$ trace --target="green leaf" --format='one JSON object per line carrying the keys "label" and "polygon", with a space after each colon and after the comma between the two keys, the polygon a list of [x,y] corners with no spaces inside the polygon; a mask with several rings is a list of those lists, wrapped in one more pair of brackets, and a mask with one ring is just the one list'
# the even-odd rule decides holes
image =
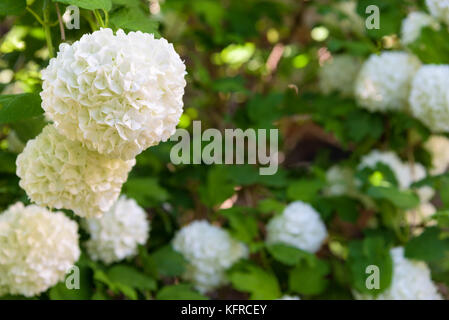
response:
{"label": "green leaf", "polygon": [[25,11],[26,7],[26,0],[2,0],[0,3],[0,16],[13,15],[18,15]]}
{"label": "green leaf", "polygon": [[158,22],[152,19],[149,14],[145,14],[142,10],[137,7],[133,7],[129,8],[124,8],[117,11],[112,15],[110,21],[116,28],[120,28],[131,31],[141,31],[147,33],[152,33],[158,35]]}
{"label": "green leaf", "polygon": [[234,269],[229,272],[229,279],[235,289],[250,293],[250,299],[255,300],[271,300],[279,298],[281,294],[279,284],[276,276],[272,273],[252,264],[247,263],[239,267]]}
{"label": "green leaf", "polygon": [[355,110],[349,114],[346,122],[345,122],[347,129],[348,136],[352,141],[356,142],[360,142],[365,138],[369,137],[375,140],[379,138],[382,135],[384,127],[382,117],[376,114],[374,114],[361,110]]}
{"label": "green leaf", "polygon": [[285,204],[280,202],[275,199],[269,198],[268,198],[259,202],[257,207],[260,212],[265,213],[270,213],[274,212],[279,214],[282,213],[286,206]]}
{"label": "green leaf", "polygon": [[0,173],[10,173],[15,174],[16,170],[16,166],[15,163],[16,159],[16,155],[8,152],[0,151]]}
{"label": "green leaf", "polygon": [[[349,244],[348,266],[351,272],[351,277],[354,289],[362,293],[367,293],[373,295],[380,293],[390,286],[393,270],[393,262],[389,251],[389,247],[383,238],[375,236],[365,238],[363,241],[354,241]],[[366,285],[366,281],[369,275],[366,272],[368,266],[373,265],[378,267],[380,272],[379,289],[368,289]]]}
{"label": "green leaf", "polygon": [[313,265],[316,259],[314,255],[310,253],[282,243],[276,243],[274,244],[269,244],[266,246],[268,251],[274,259],[282,263],[290,266],[294,266],[305,260],[309,265]]}
{"label": "green leaf", "polygon": [[250,212],[246,212],[245,208],[237,207],[232,208],[219,211],[219,214],[227,218],[229,222],[231,229],[230,233],[231,233],[233,237],[246,243],[250,243],[257,236],[258,232],[258,228],[257,221],[254,216],[249,213]]}
{"label": "green leaf", "polygon": [[397,207],[403,209],[411,209],[417,207],[419,204],[419,199],[417,195],[413,191],[407,190],[400,190],[395,187],[391,186],[386,187],[380,186],[372,186],[367,190],[366,194],[370,196],[375,199],[388,200]]}
{"label": "green leaf", "polygon": [[179,276],[184,273],[185,269],[186,262],[182,255],[174,250],[171,245],[167,245],[154,252],[150,255],[154,263],[158,273],[164,276],[170,277]]}
{"label": "green leaf", "polygon": [[38,94],[30,93],[22,93],[24,94],[4,95],[0,95],[0,124],[5,123],[10,123],[25,119],[34,117],[39,115],[44,112],[41,106],[41,99]]}
{"label": "green leaf", "polygon": [[[91,298],[92,294],[92,290],[93,284],[91,280],[91,275],[92,273],[89,267],[77,264],[79,268],[79,289],[71,289],[67,288],[65,281],[59,283],[50,289],[49,296],[51,300],[87,300]],[[77,275],[72,272],[66,276],[66,280],[70,280],[68,277]]]}
{"label": "green leaf", "polygon": [[234,191],[235,185],[231,179],[225,166],[215,166],[208,171],[206,183],[201,185],[198,191],[202,202],[210,207],[220,204],[224,201],[232,196],[236,192]]}
{"label": "green leaf", "polygon": [[430,27],[426,27],[421,30],[419,38],[414,42],[409,45],[409,47],[412,51],[423,63],[428,64],[445,64],[449,63],[449,35],[446,29],[443,27],[439,30],[435,30]]}
{"label": "green leaf", "polygon": [[226,93],[239,92],[246,92],[245,86],[245,82],[243,77],[239,75],[239,76],[234,77],[222,78],[215,80],[212,86],[215,91]]}
{"label": "green leaf", "polygon": [[135,289],[144,290],[156,290],[156,281],[152,278],[133,267],[126,265],[116,265],[108,270],[107,275],[110,280],[115,283],[119,283],[123,285],[128,286]]}
{"label": "green leaf", "polygon": [[320,190],[324,187],[324,182],[319,179],[304,179],[302,180],[296,181],[290,184],[287,189],[287,197],[291,200],[299,200],[307,202],[312,202],[314,198],[318,195]]}
{"label": "green leaf", "polygon": [[290,290],[301,294],[308,295],[316,295],[321,293],[325,290],[328,285],[329,280],[325,278],[330,271],[330,268],[328,264],[322,260],[316,259],[315,263],[311,265],[304,261],[299,264],[293,269],[290,272],[288,281]]}
{"label": "green leaf", "polygon": [[54,0],[52,1],[57,2],[69,5],[74,5],[80,8],[91,10],[100,9],[108,11],[111,9],[112,5],[111,0]]}
{"label": "green leaf", "polygon": [[172,285],[163,287],[156,295],[156,299],[161,300],[207,300],[210,299],[202,295],[194,290],[191,285],[187,284],[180,284],[176,285]]}
{"label": "green leaf", "polygon": [[135,199],[141,206],[146,207],[152,207],[156,206],[165,201],[170,197],[167,191],[159,185],[157,178],[138,178],[130,178],[125,184],[123,188],[123,192],[129,197]]}
{"label": "green leaf", "polygon": [[405,256],[411,259],[420,260],[430,262],[438,260],[444,258],[447,253],[449,253],[449,239],[441,239],[440,234],[439,228],[435,227],[432,227],[425,229],[423,233],[416,237],[412,239],[406,244],[405,249]]}

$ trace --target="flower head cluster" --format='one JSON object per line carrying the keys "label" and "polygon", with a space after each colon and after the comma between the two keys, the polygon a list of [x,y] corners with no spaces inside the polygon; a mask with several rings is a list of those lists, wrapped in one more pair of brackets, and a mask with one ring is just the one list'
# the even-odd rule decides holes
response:
{"label": "flower head cluster", "polygon": [[409,101],[413,115],[421,121],[434,132],[442,132],[449,131],[449,65],[424,65],[417,73],[412,84],[412,88]]}
{"label": "flower head cluster", "polygon": [[173,241],[173,248],[184,256],[188,263],[187,269],[184,278],[193,282],[198,290],[202,292],[206,292],[221,285],[226,283],[225,271],[240,259],[246,257],[248,253],[247,247],[243,244],[235,240],[224,230],[205,221],[195,221],[179,230]]}
{"label": "flower head cluster", "polygon": [[420,66],[420,61],[414,56],[404,52],[384,52],[379,55],[373,54],[364,64],[357,78],[355,88],[355,95],[358,102],[362,107],[372,111],[402,110],[406,109],[411,85],[411,80]]}
{"label": "flower head cluster", "polygon": [[26,207],[21,203],[17,203],[0,215],[0,294],[20,294],[28,297],[39,294],[64,279],[65,275],[78,259],[80,255],[80,251],[78,243],[78,226],[61,212],[50,212],[44,208],[32,205]]}
{"label": "flower head cluster", "polygon": [[431,154],[432,160],[432,168],[430,171],[432,175],[436,175],[444,173],[447,169],[449,165],[449,140],[447,137],[438,135],[433,135],[426,141],[424,146],[427,151]]}
{"label": "flower head cluster", "polygon": [[434,29],[439,29],[439,23],[431,16],[425,13],[421,12],[412,12],[403,20],[401,30],[401,41],[405,46],[412,43],[419,38],[421,31],[425,27],[431,27]]}
{"label": "flower head cluster", "polygon": [[329,94],[333,92],[340,92],[342,96],[352,96],[354,92],[354,84],[362,63],[359,58],[348,55],[337,55],[325,63],[319,70],[319,84],[321,91],[325,94]]}
{"label": "flower head cluster", "polygon": [[[408,189],[413,183],[423,179],[426,177],[426,170],[420,163],[414,163],[413,165],[405,163],[393,152],[389,151],[385,151],[373,150],[362,158],[358,167],[359,169],[370,168],[375,168],[377,164],[381,163],[389,167],[396,179],[400,188],[403,189]],[[422,202],[427,202],[434,196],[434,190],[429,187],[420,187],[417,191]]]}
{"label": "flower head cluster", "polygon": [[277,243],[279,242],[287,244],[302,250],[314,253],[320,249],[327,236],[327,230],[318,212],[310,205],[300,201],[296,201],[288,205],[284,210],[282,214],[271,219],[267,225],[267,237],[266,241],[269,243]]}
{"label": "flower head cluster", "polygon": [[404,248],[400,247],[395,247],[390,252],[393,262],[393,272],[392,281],[390,287],[376,297],[363,294],[355,293],[356,298],[362,300],[369,300],[373,299],[380,300],[441,300],[442,298],[438,292],[436,287],[432,281],[430,271],[428,267],[424,262],[410,260],[404,257]]}
{"label": "flower head cluster", "polygon": [[127,34],[120,30],[114,35],[111,29],[102,29],[91,34],[85,35],[71,45],[61,44],[57,57],[51,60],[49,65],[42,73],[43,82],[42,105],[48,117],[53,120],[58,131],[70,139],[78,141],[88,148],[110,157],[130,160],[145,149],[169,138],[174,132],[182,113],[185,82],[185,66],[171,44],[164,39],[155,39],[153,35],[140,32],[131,32]]}
{"label": "flower head cluster", "polygon": [[97,216],[108,210],[118,198],[122,185],[126,180],[129,172],[136,160],[125,161],[118,159],[110,159],[97,153],[83,148],[81,143],[70,140],[57,132],[53,125],[47,125],[35,139],[28,141],[24,151],[17,157],[17,174],[20,178],[20,186],[25,190],[32,201],[40,205],[59,209],[64,208],[73,210],[77,215],[88,217]]}
{"label": "flower head cluster", "polygon": [[145,244],[148,238],[150,225],[146,218],[146,212],[132,199],[128,199],[124,196],[121,196],[111,209],[102,216],[98,218],[89,218],[84,221],[85,227],[90,235],[90,239],[86,243],[87,250],[90,257],[94,260],[100,260],[107,264],[113,263],[135,255],[137,252],[137,246]]}
{"label": "flower head cluster", "polygon": [[431,14],[436,18],[444,22],[449,25],[449,0],[426,0],[426,4]]}

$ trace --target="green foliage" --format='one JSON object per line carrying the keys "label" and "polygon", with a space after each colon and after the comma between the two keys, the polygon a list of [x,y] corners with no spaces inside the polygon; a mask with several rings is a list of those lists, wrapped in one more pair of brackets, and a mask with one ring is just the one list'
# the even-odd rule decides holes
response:
{"label": "green foliage", "polygon": [[185,284],[180,284],[176,285],[172,285],[163,287],[158,293],[156,297],[159,300],[207,300],[208,298],[198,293],[192,289],[191,285]]}
{"label": "green foliage", "polygon": [[[349,244],[349,255],[347,263],[351,272],[352,284],[355,289],[361,293],[377,294],[385,290],[390,284],[392,279],[393,265],[392,259],[389,252],[389,247],[383,238],[379,237],[368,237],[361,241],[354,241]],[[373,265],[379,267],[380,281],[379,279],[380,289],[369,289],[366,285],[367,275],[366,271],[368,266]]]}
{"label": "green foliage", "polygon": [[0,4],[0,15],[17,15],[21,13],[25,10],[26,4],[26,0],[3,0]]}
{"label": "green foliage", "polygon": [[229,274],[229,279],[234,287],[238,290],[250,293],[250,299],[256,300],[275,299],[280,297],[280,289],[278,281],[274,274],[259,267],[248,263],[244,263],[232,269]]}
{"label": "green foliage", "polygon": [[[190,164],[174,165],[169,158],[174,142],[162,142],[139,155],[122,192],[146,210],[151,226],[149,241],[140,246],[136,256],[111,265],[105,265],[88,258],[83,242],[90,236],[80,227],[81,260],[76,264],[80,269],[80,290],[67,289],[64,280],[41,294],[38,299],[67,300],[94,299],[196,299],[248,297],[252,299],[276,299],[286,294],[300,295],[302,299],[349,299],[354,291],[374,295],[381,293],[392,284],[393,266],[389,248],[403,246],[407,258],[427,262],[437,286],[446,292],[449,285],[449,174],[430,176],[433,156],[425,144],[433,132],[408,111],[371,112],[360,107],[354,97],[341,97],[338,92],[326,95],[319,92],[319,76],[324,60],[344,53],[366,61],[369,55],[389,51],[413,52],[424,64],[449,64],[449,31],[443,21],[439,29],[424,27],[415,41],[405,47],[399,40],[402,19],[411,11],[427,11],[423,0],[358,0],[354,13],[340,8],[349,7],[347,1],[207,0],[172,0],[153,2],[141,0],[0,0],[0,211],[17,201],[31,202],[20,187],[15,164],[20,148],[39,134],[48,121],[41,106],[42,71],[49,63],[49,43],[57,50],[61,43],[72,43],[105,25],[113,30],[140,31],[163,37],[173,44],[187,68],[184,110],[179,126],[192,133],[192,121],[201,120],[202,129],[279,129],[279,168],[275,175],[265,176],[258,171],[262,164]],[[172,248],[172,239],[182,226],[199,219],[209,220],[249,247],[249,257],[226,270],[228,284],[202,295],[184,276],[190,262]],[[282,243],[266,244],[267,223],[293,201],[304,201],[318,210],[329,235],[318,252],[310,253]],[[419,164],[425,166],[428,176],[406,188],[399,184],[393,168],[379,162],[375,167],[360,169],[359,164],[362,157],[374,149],[395,152],[405,165]],[[333,194],[326,172],[334,165],[350,170],[354,177],[349,183],[351,190]],[[61,40],[56,3],[62,14],[69,4],[81,8],[80,30],[65,28],[65,40]],[[438,208],[436,213],[411,223],[411,210],[418,210],[423,203],[417,192],[423,185],[435,189],[435,196],[428,202]],[[366,7],[375,4],[380,8],[380,29],[366,30]],[[371,264],[380,267],[380,290],[368,290],[366,269]],[[42,25],[44,1],[49,20]],[[21,299],[21,296],[4,296],[0,299]],[[318,30],[322,33],[319,39],[313,34]]]}
{"label": "green foliage", "polygon": [[326,277],[330,271],[329,265],[324,261],[317,259],[313,255],[311,261],[304,261],[300,263],[294,268],[290,271],[288,281],[290,290],[297,293],[307,295],[317,295],[321,293],[325,290],[328,285],[328,280]]}
{"label": "green foliage", "polygon": [[5,123],[13,123],[17,121],[26,119],[34,117],[44,113],[40,105],[41,101],[39,94],[25,93],[24,94],[8,95],[0,95],[0,124]]}
{"label": "green foliage", "polygon": [[108,11],[112,8],[112,4],[111,0],[54,0],[52,1],[62,3],[64,4],[77,6],[77,7],[90,10],[100,9]]}

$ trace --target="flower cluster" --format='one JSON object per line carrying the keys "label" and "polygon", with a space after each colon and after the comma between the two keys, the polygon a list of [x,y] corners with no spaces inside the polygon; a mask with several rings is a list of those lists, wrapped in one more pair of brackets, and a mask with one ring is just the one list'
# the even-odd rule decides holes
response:
{"label": "flower cluster", "polygon": [[78,243],[78,226],[61,212],[50,212],[44,208],[32,205],[26,207],[21,203],[17,203],[0,215],[0,295],[8,293],[14,295],[19,294],[29,297],[43,292],[63,279],[65,275],[78,259],[80,255],[80,251]]}
{"label": "flower cluster", "polygon": [[319,83],[321,92],[325,94],[329,94],[333,92],[340,92],[342,96],[352,96],[354,92],[354,84],[362,63],[360,59],[349,55],[337,55],[326,62],[319,70]]}
{"label": "flower cluster", "polygon": [[434,29],[439,29],[439,23],[431,16],[425,13],[421,12],[412,12],[402,21],[401,36],[401,41],[405,46],[412,43],[419,38],[422,28],[426,27],[430,27]]}
{"label": "flower cluster", "polygon": [[432,167],[430,171],[431,175],[438,175],[444,173],[447,169],[449,165],[449,140],[447,137],[438,135],[432,135],[426,142],[424,146],[427,151],[431,154],[432,160]]}
{"label": "flower cluster", "polygon": [[[373,150],[362,158],[358,167],[359,169],[368,168],[375,168],[377,164],[381,163],[389,167],[393,173],[401,189],[408,189],[413,183],[425,178],[426,176],[426,170],[421,164],[417,163],[411,164],[403,163],[401,159],[393,152],[389,151],[385,151]],[[426,202],[432,198],[434,194],[434,190],[429,187],[420,187],[417,191],[421,201]]]}
{"label": "flower cluster", "polygon": [[125,258],[134,256],[137,252],[137,246],[145,244],[148,238],[150,228],[150,224],[147,220],[145,211],[132,199],[128,199],[123,195],[109,211],[99,218],[90,218],[85,220],[84,223],[86,229],[90,235],[90,239],[87,241],[86,245],[89,256],[94,260],[100,260],[106,264],[108,264],[122,260]]}
{"label": "flower cluster", "polygon": [[27,193],[31,200],[40,205],[60,209],[64,208],[73,210],[77,215],[88,217],[97,216],[107,211],[112,206],[119,196],[122,185],[126,180],[129,172],[135,163],[135,160],[125,161],[118,159],[110,159],[95,152],[90,151],[82,147],[81,143],[70,140],[57,132],[53,125],[47,125],[35,139],[28,141],[24,151],[17,157],[17,175],[21,178],[20,185]]}
{"label": "flower cluster", "polygon": [[446,23],[447,24],[449,24],[449,1],[447,0],[426,0],[426,4],[431,14],[436,18]]}
{"label": "flower cluster", "polygon": [[414,116],[420,120],[434,132],[445,132],[449,131],[449,65],[424,65],[417,73],[413,81],[409,102]]}
{"label": "flower cluster", "polygon": [[389,288],[376,297],[368,295],[357,293],[354,294],[357,299],[362,300],[369,300],[373,299],[380,300],[441,300],[442,298],[438,292],[436,287],[432,281],[430,271],[428,267],[424,262],[410,260],[404,257],[404,248],[400,247],[392,248],[390,252],[393,262],[393,272],[392,281]]}
{"label": "flower cluster", "polygon": [[174,133],[182,113],[185,82],[185,66],[171,44],[164,39],[155,39],[153,35],[140,32],[131,32],[127,34],[120,30],[114,35],[111,29],[102,29],[91,34],[85,35],[71,45],[61,44],[57,57],[51,60],[49,66],[42,71],[43,84],[42,105],[48,117],[53,120],[58,131],[70,139],[79,141],[88,148],[110,157],[130,160],[147,148],[167,139]]}
{"label": "flower cluster", "polygon": [[300,201],[297,201],[290,204],[286,207],[281,215],[276,216],[269,221],[267,225],[267,243],[284,243],[305,251],[314,253],[314,252],[318,251],[327,237],[327,230],[318,212],[310,205]]}
{"label": "flower cluster", "polygon": [[421,64],[419,60],[413,55],[403,52],[384,52],[379,55],[372,54],[364,64],[357,78],[355,88],[355,95],[357,100],[360,105],[368,110],[373,111],[404,110],[406,109],[410,92],[412,78],[418,70]]}
{"label": "flower cluster", "polygon": [[225,271],[240,259],[248,256],[248,250],[246,246],[235,240],[224,230],[205,221],[194,221],[180,230],[175,236],[173,243],[173,248],[184,256],[188,263],[184,278],[193,282],[198,290],[202,292],[206,292],[223,284],[226,283]]}

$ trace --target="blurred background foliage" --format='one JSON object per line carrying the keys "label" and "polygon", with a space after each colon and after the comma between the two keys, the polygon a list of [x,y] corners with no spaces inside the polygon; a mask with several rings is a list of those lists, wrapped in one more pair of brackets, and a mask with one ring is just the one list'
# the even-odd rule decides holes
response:
{"label": "blurred background foliage", "polygon": [[[399,48],[398,35],[402,20],[412,8],[424,8],[423,1],[377,0],[344,1],[266,0],[94,0],[57,0],[61,14],[69,3],[81,6],[80,30],[65,30],[65,42],[75,42],[83,34],[99,28],[92,10],[97,9],[108,21],[110,27],[154,33],[171,41],[187,66],[187,86],[184,100],[185,110],[178,127],[191,130],[193,121],[202,120],[202,128],[278,128],[280,132],[280,168],[274,176],[259,176],[257,167],[250,165],[172,165],[169,156],[173,142],[161,143],[140,155],[123,191],[147,210],[152,223],[151,238],[135,259],[107,267],[91,261],[84,254],[79,262],[82,278],[81,290],[69,291],[61,284],[40,295],[40,299],[175,299],[238,298],[277,299],[283,292],[300,295],[305,299],[350,299],[352,287],[364,291],[365,262],[374,260],[388,272],[381,284],[383,290],[391,282],[391,261],[387,251],[394,245],[406,245],[407,257],[428,261],[441,291],[446,294],[449,283],[449,244],[447,229],[449,225],[449,174],[430,178],[422,184],[431,184],[439,191],[435,201],[439,206],[436,224],[422,233],[424,226],[404,224],[404,210],[416,206],[417,196],[397,190],[393,180],[389,190],[376,190],[372,172],[380,172],[382,180],[392,176],[387,167],[358,173],[365,198],[326,195],[326,169],[338,162],[355,169],[361,156],[374,148],[395,150],[404,159],[412,158],[430,167],[430,156],[422,146],[430,134],[428,129],[410,116],[400,113],[377,114],[360,109],[353,100],[342,98],[338,94],[320,95],[316,77],[320,66],[334,54],[345,53],[363,58],[371,54]],[[2,0],[0,4],[0,192],[0,210],[17,201],[28,202],[15,174],[15,157],[25,143],[39,133],[45,123],[38,94],[41,89],[40,70],[48,64],[49,52],[43,28],[27,8],[41,15],[44,0]],[[174,232],[193,219],[207,219],[230,230],[231,234],[249,246],[252,256],[229,270],[230,284],[206,296],[199,294],[191,285],[180,280],[186,261],[169,246]],[[301,200],[312,204],[321,213],[329,232],[329,240],[316,255],[283,245],[266,245],[264,223],[293,200]],[[447,63],[449,59],[448,33],[425,30],[412,49],[426,63]],[[364,24],[366,5],[377,4],[381,9],[382,29],[366,31]],[[55,48],[62,42],[55,3],[51,3],[51,19],[54,23],[50,30]],[[383,213],[366,205],[366,201],[376,203]]]}

